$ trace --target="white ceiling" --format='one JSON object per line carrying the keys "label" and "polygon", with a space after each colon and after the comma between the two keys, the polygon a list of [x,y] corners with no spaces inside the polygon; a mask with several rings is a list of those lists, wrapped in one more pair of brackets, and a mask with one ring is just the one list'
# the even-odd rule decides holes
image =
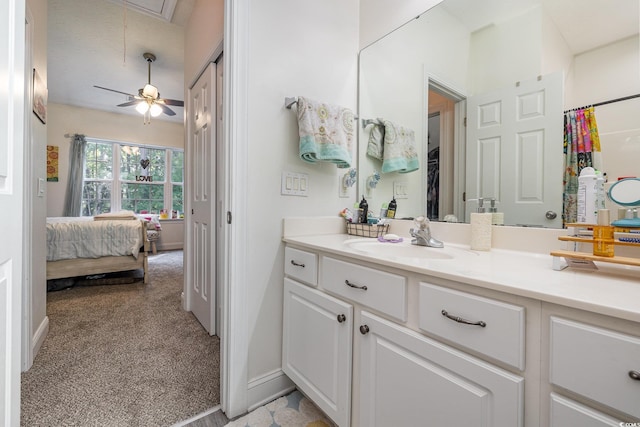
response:
{"label": "white ceiling", "polygon": [[[116,105],[128,101],[128,96],[93,88],[93,84],[132,94],[136,94],[147,82],[147,62],[142,56],[146,51],[155,54],[157,59],[151,66],[151,83],[158,87],[162,98],[184,100],[184,26],[190,15],[195,0],[126,0],[126,13],[121,0],[48,0],[48,83],[48,101],[52,102],[139,116],[134,107],[116,107]],[[184,115],[184,107],[171,107],[177,114],[172,118],[164,114],[152,120],[169,120],[182,123]]]}
{"label": "white ceiling", "polygon": [[462,22],[473,32],[492,23],[499,22],[520,14],[527,10],[541,5],[545,13],[552,19],[574,55],[638,34],[640,12],[638,0],[486,0],[480,1],[458,0],[446,0],[441,4]]}
{"label": "white ceiling", "polygon": [[[158,59],[151,65],[151,81],[159,90],[163,98],[184,100],[183,75],[184,51],[184,27],[192,11],[195,0],[48,0],[48,90],[49,102],[65,104],[139,116],[133,107],[115,107],[128,100],[128,96],[97,89],[94,85],[103,86],[134,95],[147,81],[147,64],[142,55],[146,52],[154,53]],[[562,33],[568,44],[576,54],[638,33],[639,0],[615,0],[615,8],[610,0],[485,0],[481,1],[445,0],[446,8],[457,14],[472,30],[499,18],[495,11],[507,7],[513,14],[536,3],[542,5]],[[177,114],[172,118],[163,114],[156,119],[183,122],[184,107],[171,107]],[[127,5],[126,13],[122,3]]]}

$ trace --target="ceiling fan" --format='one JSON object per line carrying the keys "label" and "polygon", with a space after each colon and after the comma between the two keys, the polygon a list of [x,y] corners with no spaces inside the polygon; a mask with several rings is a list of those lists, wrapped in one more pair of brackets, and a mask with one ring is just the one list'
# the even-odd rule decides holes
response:
{"label": "ceiling fan", "polygon": [[150,116],[156,117],[163,113],[173,117],[176,113],[168,106],[184,107],[184,101],[171,99],[161,98],[157,88],[151,84],[151,65],[156,59],[155,55],[147,52],[142,55],[148,64],[148,82],[143,88],[139,89],[137,95],[132,94],[100,86],[94,85],[94,87],[101,89],[126,95],[129,97],[129,101],[118,105],[118,107],[136,106],[136,110],[145,116],[145,123],[150,122]]}

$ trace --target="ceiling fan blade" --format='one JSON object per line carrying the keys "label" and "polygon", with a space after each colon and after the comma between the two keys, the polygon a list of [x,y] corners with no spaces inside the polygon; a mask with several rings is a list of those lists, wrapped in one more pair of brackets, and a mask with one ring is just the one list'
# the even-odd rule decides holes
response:
{"label": "ceiling fan blade", "polygon": [[134,100],[120,104],[116,105],[119,107],[123,107],[135,105],[141,102],[143,100]]}
{"label": "ceiling fan blade", "polygon": [[177,106],[182,107],[184,106],[184,101],[177,100],[171,99],[162,99],[163,103],[167,105]]}
{"label": "ceiling fan blade", "polygon": [[171,109],[167,106],[162,103],[160,103],[156,102],[156,104],[160,106],[165,114],[171,116],[173,116],[177,114]]}
{"label": "ceiling fan blade", "polygon": [[95,85],[94,86],[95,88],[99,88],[100,89],[109,91],[126,95],[132,97],[132,98],[136,96],[129,93],[124,92],[108,88]]}

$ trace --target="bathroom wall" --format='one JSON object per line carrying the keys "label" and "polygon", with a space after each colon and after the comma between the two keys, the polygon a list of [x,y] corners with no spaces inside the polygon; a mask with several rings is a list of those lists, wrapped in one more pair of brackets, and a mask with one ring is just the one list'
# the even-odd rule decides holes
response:
{"label": "bathroom wall", "polygon": [[118,114],[60,104],[49,104],[49,117],[47,129],[47,145],[54,145],[59,147],[59,182],[47,182],[47,216],[62,216],[68,179],[70,139],[63,135],[78,133],[90,137],[116,141],[122,141],[140,144],[147,144],[166,147],[184,148],[184,125],[153,118],[152,125],[144,125],[141,116]]}
{"label": "bathroom wall", "polygon": [[[236,243],[246,247],[247,277],[247,305],[249,348],[248,372],[249,406],[255,403],[252,390],[281,369],[283,276],[282,217],[289,216],[337,215],[341,209],[354,203],[356,197],[338,198],[340,171],[332,164],[310,164],[302,161],[298,154],[299,139],[295,105],[290,111],[284,107],[285,97],[302,96],[356,110],[358,35],[358,0],[328,0],[321,2],[303,2],[292,0],[246,0],[249,8],[247,60],[249,64],[248,74],[246,127],[248,134],[248,193],[239,197],[246,197],[249,216],[245,224],[246,241]],[[209,44],[209,48],[185,49],[185,58],[188,63],[203,64],[207,55],[219,42],[214,35],[205,35],[209,40],[201,40],[189,34],[199,34],[202,26],[210,25],[207,19],[191,18],[185,39]],[[309,174],[307,197],[281,195],[281,175],[283,171]],[[185,72],[186,82],[194,81],[194,66],[191,74]],[[200,2],[196,2],[195,14],[199,13]]]}
{"label": "bathroom wall", "polygon": [[[338,177],[345,171],[339,171],[334,164],[311,164],[301,161],[298,155],[299,140],[295,106],[290,110],[284,108],[284,97],[303,96],[356,110],[357,55],[358,51],[358,0],[328,0],[321,2],[302,2],[291,0],[251,0],[250,15],[248,95],[249,175],[248,210],[251,214],[247,226],[247,259],[252,261],[248,274],[249,358],[248,375],[250,381],[281,367],[282,304],[283,270],[282,217],[289,216],[337,215],[341,209],[354,203],[356,198],[344,199],[338,198]],[[284,196],[280,194],[281,171],[301,172],[309,174],[308,197]]]}
{"label": "bathroom wall", "polygon": [[359,31],[359,45],[360,49],[364,48],[395,29],[421,14],[425,11],[441,2],[443,0],[404,0],[401,2],[394,2],[393,7],[390,9],[388,0],[360,0]]}
{"label": "bathroom wall", "polygon": [[[566,108],[573,108],[627,96],[640,94],[640,42],[638,37],[632,37],[577,55],[574,60],[573,97],[567,99],[565,103]],[[629,176],[640,177],[640,125],[638,119],[638,111],[640,111],[640,98],[595,107],[596,117],[601,142],[603,170],[607,175],[609,182],[615,182],[618,177]],[[611,209],[617,209],[614,205]]]}

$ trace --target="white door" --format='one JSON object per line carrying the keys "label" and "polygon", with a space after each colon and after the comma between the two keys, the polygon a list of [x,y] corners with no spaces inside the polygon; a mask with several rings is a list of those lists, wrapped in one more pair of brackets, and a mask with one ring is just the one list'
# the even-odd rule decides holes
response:
{"label": "white door", "polygon": [[360,410],[360,425],[373,427],[398,426],[479,426],[512,427],[523,426],[524,402],[524,379],[438,342],[367,312],[362,312],[358,329],[360,357],[359,375]]}
{"label": "white door", "polygon": [[467,123],[466,218],[468,223],[470,212],[476,211],[477,203],[474,199],[481,197],[487,200],[495,197],[499,212],[504,212],[505,225],[519,225],[561,228],[562,224],[563,130],[563,92],[562,73],[554,73],[540,78],[468,98]]}
{"label": "white door", "polygon": [[352,306],[309,287],[285,278],[284,283],[283,350],[282,369],[296,385],[306,394],[334,421],[340,426],[350,426],[351,388],[352,314],[353,310]]}
{"label": "white door", "polygon": [[0,220],[3,242],[0,246],[0,425],[17,426],[20,422],[21,323],[23,251],[22,245],[23,215],[23,155],[25,118],[24,113],[25,79],[30,79],[30,74],[25,74],[25,0],[7,0],[0,2],[0,74],[2,75],[0,89]]}
{"label": "white door", "polygon": [[188,293],[187,298],[187,309],[191,311],[210,334],[215,334],[215,309],[216,247],[214,241],[216,230],[215,198],[216,184],[216,64],[210,63],[194,86],[189,91],[187,158],[189,163],[187,175],[191,184],[187,192],[190,212],[187,228],[187,264],[188,271],[186,275]]}

